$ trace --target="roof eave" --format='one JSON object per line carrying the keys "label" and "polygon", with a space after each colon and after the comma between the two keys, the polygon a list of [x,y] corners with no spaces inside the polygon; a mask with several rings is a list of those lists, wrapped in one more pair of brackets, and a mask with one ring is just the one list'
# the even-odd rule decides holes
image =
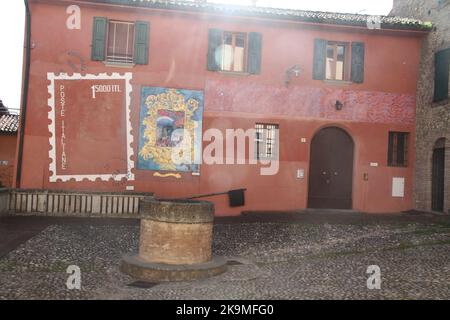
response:
{"label": "roof eave", "polygon": [[[251,7],[247,8],[243,6],[230,6],[214,4],[209,3],[205,4],[192,2],[183,4],[172,1],[145,1],[123,0],[78,0],[84,2],[134,7],[165,10],[172,10],[190,12],[214,14],[219,14],[228,16],[257,18],[310,23],[321,25],[330,25],[354,27],[369,29],[366,21],[352,21],[340,19],[323,19],[307,17],[297,15],[289,14],[289,12],[306,12],[308,11],[281,9],[265,8],[257,7],[258,10],[274,10],[280,13],[278,14],[267,12],[255,12],[255,7]],[[425,22],[413,24],[404,22],[406,23],[381,23],[381,26],[377,30],[399,31],[428,33],[432,30],[433,26],[430,22]],[[229,7],[229,14],[224,10]],[[366,15],[358,15],[360,16],[377,17]],[[346,15],[344,14],[336,13],[336,15]],[[399,20],[404,18],[397,17]],[[396,18],[391,16],[388,18]],[[282,14],[280,12],[287,12]]]}

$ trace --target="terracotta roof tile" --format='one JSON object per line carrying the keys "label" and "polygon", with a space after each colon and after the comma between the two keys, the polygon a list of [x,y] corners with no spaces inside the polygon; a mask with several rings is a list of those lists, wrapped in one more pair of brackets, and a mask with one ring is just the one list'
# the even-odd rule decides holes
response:
{"label": "terracotta roof tile", "polygon": [[5,133],[12,134],[17,133],[19,124],[19,116],[15,115],[4,115],[0,116],[0,135],[1,133]]}
{"label": "terracotta roof tile", "polygon": [[432,24],[429,22],[424,22],[420,20],[395,16],[376,16],[359,14],[311,11],[250,6],[234,5],[211,3],[199,1],[165,0],[84,0],[89,2],[104,3],[135,6],[174,10],[182,10],[202,12],[219,13],[240,16],[250,16],[266,18],[273,18],[315,23],[367,27],[368,21],[379,19],[381,29],[393,29],[423,31],[428,31],[432,29]]}

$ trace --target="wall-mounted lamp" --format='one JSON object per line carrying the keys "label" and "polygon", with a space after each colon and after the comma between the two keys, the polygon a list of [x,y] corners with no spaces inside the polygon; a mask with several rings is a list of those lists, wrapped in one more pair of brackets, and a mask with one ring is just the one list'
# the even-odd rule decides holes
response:
{"label": "wall-mounted lamp", "polygon": [[337,100],[335,104],[336,110],[339,111],[343,109],[344,105],[341,101]]}
{"label": "wall-mounted lamp", "polygon": [[287,87],[289,86],[291,79],[291,78],[294,74],[296,77],[300,76],[301,69],[300,65],[297,64],[286,70],[285,85]]}

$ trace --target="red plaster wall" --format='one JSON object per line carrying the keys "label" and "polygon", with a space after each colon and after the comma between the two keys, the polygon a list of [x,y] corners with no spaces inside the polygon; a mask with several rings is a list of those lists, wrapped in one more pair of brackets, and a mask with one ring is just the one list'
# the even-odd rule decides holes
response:
{"label": "red plaster wall", "polygon": [[[97,174],[101,175],[110,173],[127,174],[126,149],[126,121],[124,104],[125,96],[125,80],[90,80],[76,81],[75,85],[73,80],[55,80],[55,86],[56,142],[57,146],[56,159],[57,175],[88,175]],[[118,85],[121,93],[96,93],[96,100],[92,99],[92,91],[91,87],[99,82],[105,85]],[[69,142],[65,150],[65,158],[66,164],[62,165],[62,125],[63,121],[68,124],[64,127],[65,140]],[[62,93],[64,106],[62,106],[61,99]]]}
{"label": "red plaster wall", "polygon": [[[415,97],[421,38],[398,32],[386,33],[343,27],[328,28],[297,23],[203,15],[199,14],[86,5],[82,5],[82,30],[68,30],[65,26],[67,16],[65,2],[55,5],[40,1],[32,1],[32,39],[33,45],[31,75],[21,188],[34,188],[96,190],[124,190],[128,186],[134,186],[136,191],[150,191],[161,197],[174,197],[229,190],[235,188],[247,188],[247,205],[243,208],[229,209],[226,197],[213,198],[218,215],[235,215],[244,210],[266,210],[299,209],[307,207],[308,175],[302,180],[296,179],[296,169],[304,169],[308,173],[310,140],[321,127],[335,125],[347,130],[355,142],[353,209],[374,212],[392,212],[412,208],[413,166],[414,148],[410,143],[408,168],[387,168],[387,153],[388,131],[394,130],[411,132],[414,142]],[[205,92],[204,130],[211,128],[253,128],[256,121],[280,124],[280,173],[275,176],[260,176],[258,166],[202,166],[199,178],[185,173],[181,180],[153,177],[154,172],[135,170],[136,181],[132,182],[49,182],[49,149],[47,72],[79,72],[91,74],[106,72],[133,72],[132,84],[131,117],[134,140],[133,148],[136,156],[139,126],[140,90],[142,86],[152,86],[199,90]],[[113,19],[131,21],[142,20],[151,22],[149,65],[126,69],[105,66],[102,62],[90,61],[92,22],[94,16],[103,16]],[[262,74],[258,75],[230,75],[206,71],[207,38],[208,28],[245,32],[257,31],[263,34]],[[363,84],[333,84],[312,80],[313,47],[315,38],[343,41],[363,41],[366,47],[365,80]],[[391,197],[391,183],[394,176],[406,177],[406,196],[400,199]],[[285,70],[297,63],[303,68],[300,77],[294,78],[288,88],[284,87]],[[346,105],[342,111],[336,111],[334,105],[337,99]],[[105,143],[105,148],[96,150],[99,155],[108,151]],[[370,167],[370,162],[379,162],[379,168]],[[369,181],[363,181],[363,173],[369,173]],[[307,143],[301,143],[301,138],[306,138]],[[71,161],[84,161],[82,157]],[[74,121],[81,120],[74,115]]]}
{"label": "red plaster wall", "polygon": [[0,163],[0,181],[3,186],[8,187],[12,187],[13,183],[13,176],[15,160],[17,137],[16,135],[0,135],[0,161],[6,161],[9,163],[6,165]]}

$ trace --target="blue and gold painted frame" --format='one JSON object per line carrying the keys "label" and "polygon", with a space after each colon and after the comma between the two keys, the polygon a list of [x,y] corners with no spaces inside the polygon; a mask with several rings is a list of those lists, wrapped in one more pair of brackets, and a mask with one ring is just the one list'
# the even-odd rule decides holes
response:
{"label": "blue and gold painted frame", "polygon": [[[202,91],[153,87],[143,87],[141,91],[141,99],[138,160],[138,169],[143,170],[199,173],[202,154],[202,126],[204,106],[204,95]],[[174,161],[174,153],[181,153],[186,152],[185,161]]]}

